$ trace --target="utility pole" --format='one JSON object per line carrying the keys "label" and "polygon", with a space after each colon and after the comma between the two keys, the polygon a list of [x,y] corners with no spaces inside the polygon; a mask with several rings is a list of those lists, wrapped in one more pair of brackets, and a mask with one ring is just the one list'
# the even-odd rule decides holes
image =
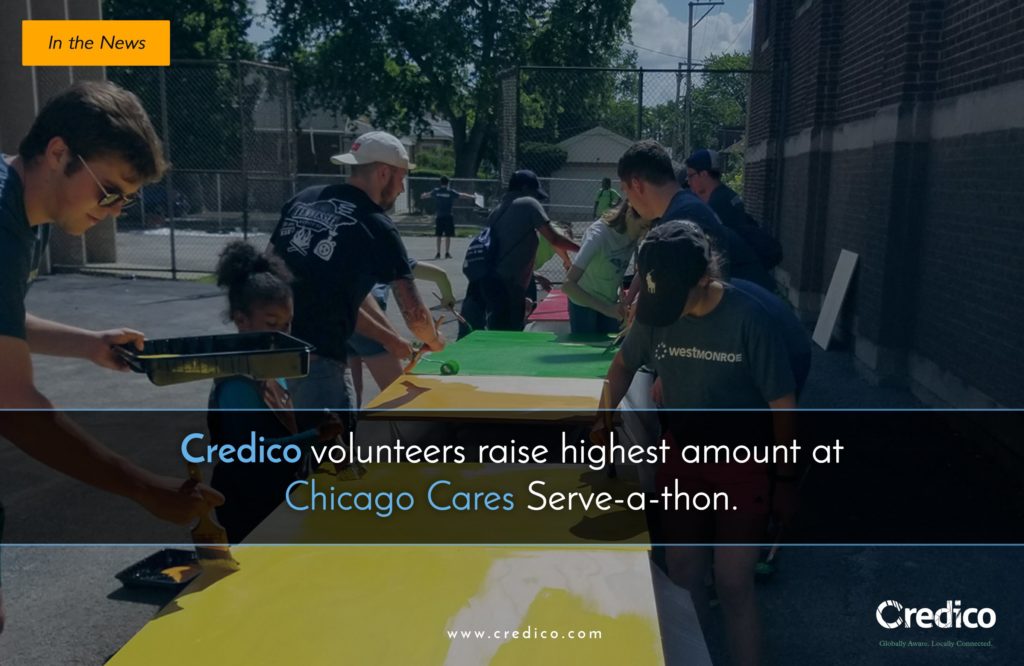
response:
{"label": "utility pole", "polygon": [[[684,159],[692,153],[691,140],[691,110],[692,76],[691,71],[693,67],[692,52],[692,40],[693,30],[712,10],[716,6],[724,5],[724,1],[698,2],[692,1],[688,3],[689,10],[687,52],[686,94],[685,101],[685,136]],[[695,22],[693,21],[694,7],[708,7],[707,11]]]}

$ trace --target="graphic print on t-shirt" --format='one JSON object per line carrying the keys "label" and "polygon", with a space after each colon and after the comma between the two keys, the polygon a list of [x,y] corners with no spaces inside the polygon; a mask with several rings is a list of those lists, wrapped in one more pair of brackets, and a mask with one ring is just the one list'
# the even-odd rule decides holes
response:
{"label": "graphic print on t-shirt", "polygon": [[313,248],[314,255],[326,262],[330,260],[336,247],[335,239],[339,227],[358,224],[357,219],[351,214],[358,208],[353,203],[338,199],[329,199],[310,203],[296,202],[293,206],[288,217],[282,221],[279,234],[283,237],[292,236],[286,251],[293,252],[306,256],[315,236],[326,232],[326,237],[319,240]]}

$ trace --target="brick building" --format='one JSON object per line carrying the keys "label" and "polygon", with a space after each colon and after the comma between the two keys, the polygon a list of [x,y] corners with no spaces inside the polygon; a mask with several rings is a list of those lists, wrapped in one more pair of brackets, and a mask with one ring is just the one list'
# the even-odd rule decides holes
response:
{"label": "brick building", "polygon": [[752,66],[772,72],[751,83],[744,195],[751,212],[777,230],[787,255],[777,274],[799,311],[810,320],[817,314],[841,248],[859,253],[859,263],[841,322],[841,335],[850,341],[858,363],[880,382],[906,383],[929,404],[1024,407],[1024,138],[1024,4],[1018,0],[756,0]]}

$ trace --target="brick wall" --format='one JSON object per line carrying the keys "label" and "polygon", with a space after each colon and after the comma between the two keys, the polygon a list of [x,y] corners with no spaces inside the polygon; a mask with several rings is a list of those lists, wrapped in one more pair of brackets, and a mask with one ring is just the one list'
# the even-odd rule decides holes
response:
{"label": "brick wall", "polygon": [[1024,78],[1024,4],[1018,0],[988,0],[984,3],[973,0],[948,0],[944,13],[937,19],[942,25],[941,63],[938,69],[937,86],[938,97],[947,97],[984,89]]}
{"label": "brick wall", "polygon": [[1024,233],[1021,220],[1024,209],[1024,190],[1021,186],[1019,156],[1024,153],[1024,128],[933,142],[928,175],[929,189],[923,216],[920,275],[917,305],[912,317],[916,322],[913,349],[940,365],[951,369],[963,380],[1006,405],[1024,406],[1024,354],[1020,353],[1024,334]]}
{"label": "brick wall", "polygon": [[[770,83],[751,84],[746,199],[754,215],[771,220],[779,191],[777,230],[787,256],[782,266],[793,294],[823,294],[841,249],[857,252],[861,258],[844,319],[850,332],[878,351],[926,360],[1001,405],[1024,406],[1024,356],[1018,349],[1024,336],[1024,233],[1020,222],[1024,205],[1024,123],[1006,121],[1024,105],[1024,3],[1011,0],[819,0],[773,3],[768,22],[762,20],[767,0],[757,0],[754,42],[755,67],[776,67]],[[784,160],[778,164],[773,147],[787,140]],[[940,387],[925,387],[940,396],[953,394]],[[788,82],[778,74],[786,62]]]}

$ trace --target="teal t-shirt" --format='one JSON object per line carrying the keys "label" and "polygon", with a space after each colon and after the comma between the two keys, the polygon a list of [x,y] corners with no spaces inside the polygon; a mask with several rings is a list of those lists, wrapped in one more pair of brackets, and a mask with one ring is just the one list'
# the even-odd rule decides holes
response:
{"label": "teal t-shirt", "polygon": [[39,225],[34,228],[29,225],[24,203],[24,188],[18,173],[8,165],[4,157],[0,154],[0,335],[25,339],[25,300],[29,284],[36,276],[49,238],[49,224]]}

